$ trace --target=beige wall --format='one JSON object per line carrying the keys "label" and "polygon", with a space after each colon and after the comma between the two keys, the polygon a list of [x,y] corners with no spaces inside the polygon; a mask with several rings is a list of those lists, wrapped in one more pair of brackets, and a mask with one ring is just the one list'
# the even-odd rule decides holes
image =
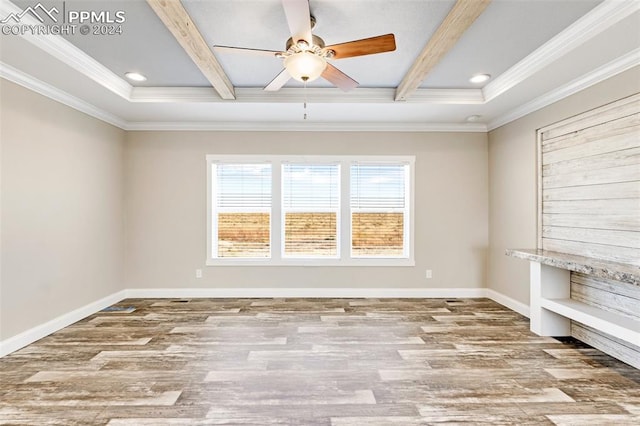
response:
{"label": "beige wall", "polygon": [[[528,264],[503,255],[506,247],[535,247],[536,239],[535,129],[628,95],[640,90],[640,70],[636,68],[487,134],[478,133],[172,132],[124,132],[6,81],[0,81],[1,185],[0,341],[124,288],[350,287],[375,288],[479,288],[487,286],[518,301],[528,303]],[[206,267],[205,154],[251,154],[416,155],[416,267]],[[203,279],[195,279],[196,267],[205,270]],[[433,280],[423,278],[426,268],[433,269]]]}
{"label": "beige wall", "polygon": [[0,78],[1,210],[0,340],[6,339],[122,289],[123,205],[123,176],[124,132],[100,121]]}
{"label": "beige wall", "polygon": [[489,136],[490,216],[489,220],[490,244],[488,287],[525,304],[529,304],[529,285],[528,262],[506,257],[503,252],[507,248],[535,248],[537,243],[536,228],[537,213],[536,152],[536,133],[537,129],[640,91],[640,66],[628,71],[490,132]]}
{"label": "beige wall", "polygon": [[[427,133],[223,132],[128,132],[126,149],[126,237],[125,275],[127,288],[265,287],[466,288],[478,288],[485,286],[488,239],[488,166],[487,137],[485,133]],[[206,249],[206,154],[315,154],[416,155],[416,238],[415,247],[416,267],[205,267]],[[204,269],[203,279],[195,279],[195,268]],[[425,279],[426,268],[433,269],[433,279]]]}

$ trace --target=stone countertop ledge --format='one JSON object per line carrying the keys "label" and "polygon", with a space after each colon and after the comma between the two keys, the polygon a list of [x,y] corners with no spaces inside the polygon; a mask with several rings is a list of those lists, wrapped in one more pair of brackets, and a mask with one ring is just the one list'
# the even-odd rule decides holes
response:
{"label": "stone countertop ledge", "polygon": [[541,263],[546,265],[577,272],[602,278],[614,280],[638,286],[640,286],[640,267],[635,265],[613,262],[600,259],[538,249],[506,249],[505,254],[513,257]]}

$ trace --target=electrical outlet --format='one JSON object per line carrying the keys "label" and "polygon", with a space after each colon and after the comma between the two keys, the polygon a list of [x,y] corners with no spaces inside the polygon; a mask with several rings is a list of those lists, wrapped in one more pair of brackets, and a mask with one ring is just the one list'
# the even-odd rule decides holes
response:
{"label": "electrical outlet", "polygon": [[202,278],[202,269],[196,269],[195,274],[196,278]]}
{"label": "electrical outlet", "polygon": [[425,278],[427,279],[431,279],[432,277],[432,270],[428,269],[427,269],[425,273]]}

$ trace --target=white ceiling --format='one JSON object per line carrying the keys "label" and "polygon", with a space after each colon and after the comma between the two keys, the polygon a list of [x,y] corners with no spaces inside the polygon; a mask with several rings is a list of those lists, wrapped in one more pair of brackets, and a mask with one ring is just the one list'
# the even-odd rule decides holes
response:
{"label": "white ceiling", "polygon": [[[69,10],[126,11],[121,35],[28,36],[0,35],[0,71],[3,76],[126,129],[265,129],[322,130],[326,129],[459,130],[479,131],[491,129],[620,72],[640,64],[640,0],[494,0],[422,82],[419,89],[405,102],[393,102],[395,89],[455,2],[451,0],[310,0],[310,8],[318,23],[313,32],[331,44],[394,32],[397,51],[336,61],[334,65],[361,83],[353,92],[344,93],[321,80],[311,83],[306,91],[292,81],[276,94],[260,90],[283,68],[278,58],[220,53],[215,54],[236,90],[236,100],[222,100],[145,1],[42,1],[43,6]],[[277,50],[284,49],[285,40],[290,36],[280,0],[182,0],[185,7],[207,43]],[[0,19],[38,2],[26,0],[0,0]],[[123,73],[134,70],[149,77],[143,84],[126,81]],[[482,86],[469,83],[470,75],[489,72],[493,78]],[[309,101],[309,120],[302,120],[302,103],[306,95]],[[478,122],[468,123],[465,119],[472,114],[481,116]]]}

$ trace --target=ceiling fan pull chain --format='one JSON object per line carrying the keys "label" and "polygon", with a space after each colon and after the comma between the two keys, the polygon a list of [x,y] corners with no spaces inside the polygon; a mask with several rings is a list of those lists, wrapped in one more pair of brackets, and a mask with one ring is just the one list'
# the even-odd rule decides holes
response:
{"label": "ceiling fan pull chain", "polygon": [[304,100],[303,107],[304,111],[303,118],[305,120],[307,120],[307,81],[305,78],[304,83],[304,88],[303,86],[304,95]]}

